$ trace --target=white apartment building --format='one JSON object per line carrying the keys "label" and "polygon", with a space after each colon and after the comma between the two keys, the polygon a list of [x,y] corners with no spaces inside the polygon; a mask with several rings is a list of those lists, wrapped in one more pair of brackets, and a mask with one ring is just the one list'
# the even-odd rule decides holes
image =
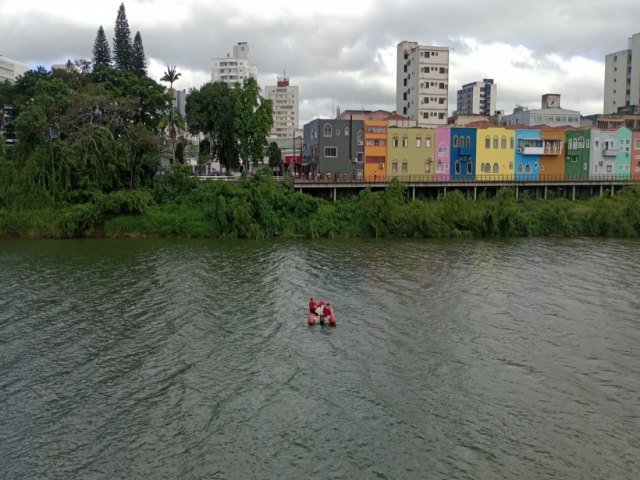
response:
{"label": "white apartment building", "polygon": [[495,115],[496,110],[497,86],[492,79],[483,79],[483,80],[470,83],[463,85],[461,90],[457,90],[457,104],[456,111],[458,115],[464,115],[473,114],[489,116]]}
{"label": "white apartment building", "polygon": [[397,45],[397,75],[396,98],[396,112],[418,122],[418,126],[435,126],[447,124],[448,112],[449,51],[449,47],[418,45],[418,42],[403,41]]}
{"label": "white apartment building", "polygon": [[220,81],[231,84],[237,83],[241,83],[247,78],[252,77],[257,80],[257,66],[250,63],[250,50],[248,42],[240,42],[233,47],[233,56],[228,54],[223,58],[214,58],[211,77],[212,82]]}
{"label": "white apartment building", "polygon": [[605,60],[605,72],[604,103],[603,114],[617,113],[618,108],[627,106],[640,105],[640,32],[632,36],[628,41],[628,49],[606,55]]}
{"label": "white apartment building", "polygon": [[0,55],[0,82],[7,80],[12,83],[20,76],[24,74],[31,69],[28,65],[16,61],[2,55]]}
{"label": "white apartment building", "polygon": [[289,79],[284,75],[278,78],[276,86],[265,86],[265,98],[273,100],[273,126],[270,133],[271,137],[280,138],[293,138],[294,134],[298,129],[299,121],[299,86],[294,86],[289,84]]}

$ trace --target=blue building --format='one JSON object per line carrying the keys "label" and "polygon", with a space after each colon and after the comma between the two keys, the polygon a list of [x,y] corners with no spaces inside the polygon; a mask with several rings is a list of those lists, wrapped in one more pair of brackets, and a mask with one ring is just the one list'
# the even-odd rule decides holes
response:
{"label": "blue building", "polygon": [[477,129],[473,128],[451,128],[451,134],[450,177],[452,181],[470,181],[475,179],[476,145]]}
{"label": "blue building", "polygon": [[540,155],[544,154],[544,141],[541,137],[541,132],[537,129],[516,129],[516,135],[515,168],[515,180],[539,180],[540,176]]}

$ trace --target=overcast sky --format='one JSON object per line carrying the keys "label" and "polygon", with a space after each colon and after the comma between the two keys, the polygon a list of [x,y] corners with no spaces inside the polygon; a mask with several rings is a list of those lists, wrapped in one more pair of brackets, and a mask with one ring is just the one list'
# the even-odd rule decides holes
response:
{"label": "overcast sky", "polygon": [[[250,44],[252,62],[258,66],[260,87],[273,84],[285,70],[291,84],[299,86],[301,126],[316,117],[333,117],[338,106],[342,109],[395,109],[396,45],[403,40],[451,47],[449,90],[450,98],[449,111],[455,110],[456,91],[465,83],[492,77],[498,87],[497,108],[510,113],[517,104],[539,109],[542,94],[561,93],[562,107],[578,110],[584,115],[603,112],[604,55],[626,49],[631,35],[640,31],[640,0],[464,0],[429,1],[425,0],[325,0],[310,3],[279,0],[129,0],[124,2],[132,37],[139,29],[149,64],[149,75],[158,81],[167,65],[176,65],[182,76],[174,87],[189,90],[210,80],[212,58],[226,56],[237,42],[246,41]],[[33,66],[63,63],[68,59],[90,58],[98,26],[102,25],[111,44],[120,0],[0,0],[0,54]]]}

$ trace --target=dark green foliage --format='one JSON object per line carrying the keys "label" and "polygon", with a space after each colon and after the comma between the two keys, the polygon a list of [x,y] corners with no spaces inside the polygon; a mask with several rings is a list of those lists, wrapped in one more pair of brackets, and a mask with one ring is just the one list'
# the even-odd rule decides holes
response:
{"label": "dark green foliage", "polygon": [[281,149],[276,142],[270,142],[268,152],[269,162],[269,166],[273,168],[278,168],[282,166],[283,162]]}
{"label": "dark green foliage", "polygon": [[100,26],[97,33],[93,48],[93,65],[95,66],[99,65],[110,66],[111,64],[111,53],[109,45],[104,30],[102,26]]}
{"label": "dark green foliage", "polygon": [[126,70],[133,70],[133,48],[131,40],[131,35],[124,5],[125,4],[121,3],[117,15],[114,32],[113,45],[113,63],[117,69]]}
{"label": "dark green foliage", "polygon": [[187,97],[186,110],[187,124],[191,133],[202,133],[208,138],[213,153],[228,172],[231,168],[238,168],[242,160],[245,172],[250,163],[256,164],[262,160],[267,144],[267,137],[273,122],[273,109],[272,102],[261,97],[259,88],[254,78],[248,78],[241,84],[237,83],[232,87],[222,82],[208,83],[198,90],[192,90]]}
{"label": "dark green foliage", "polygon": [[142,76],[146,76],[147,72],[147,62],[142,41],[140,32],[138,31],[135,36],[132,48],[132,61],[131,70],[135,73]]}

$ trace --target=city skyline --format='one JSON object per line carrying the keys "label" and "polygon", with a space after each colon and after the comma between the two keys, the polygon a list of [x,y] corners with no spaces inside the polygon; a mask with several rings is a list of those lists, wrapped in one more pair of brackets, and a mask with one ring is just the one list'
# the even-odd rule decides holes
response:
{"label": "city skyline", "polygon": [[[608,3],[586,1],[538,2],[533,6],[518,1],[450,2],[426,5],[419,1],[405,0],[389,6],[379,1],[365,0],[355,5],[330,0],[302,8],[285,1],[249,2],[218,1],[214,6],[198,0],[184,0],[178,4],[165,0],[125,1],[131,32],[140,31],[149,65],[149,75],[158,81],[167,65],[176,65],[182,76],[174,87],[181,90],[200,86],[211,79],[212,58],[225,56],[236,43],[246,41],[252,46],[252,62],[258,66],[258,81],[262,89],[275,83],[284,70],[292,83],[300,87],[300,126],[317,117],[335,117],[335,109],[395,110],[396,45],[403,40],[450,47],[449,113],[456,109],[456,92],[463,84],[491,77],[500,86],[496,108],[510,114],[517,104],[537,109],[542,93],[560,93],[565,107],[586,115],[603,112],[605,56],[609,53],[626,49],[628,40],[638,29],[633,20],[640,14],[639,2],[620,0]],[[11,34],[3,39],[1,54],[33,66],[63,63],[70,58],[89,58],[98,27],[102,25],[111,45],[115,20],[120,0],[89,5],[77,1],[65,0],[51,4],[42,0],[0,0],[0,29]],[[613,23],[612,12],[621,12]]]}

